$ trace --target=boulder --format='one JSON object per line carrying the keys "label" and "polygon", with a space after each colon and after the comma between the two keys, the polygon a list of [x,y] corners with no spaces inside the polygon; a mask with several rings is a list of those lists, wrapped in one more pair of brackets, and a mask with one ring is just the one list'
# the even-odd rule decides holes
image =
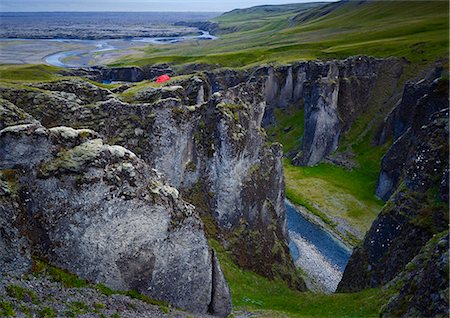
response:
{"label": "boulder", "polygon": [[[106,145],[93,130],[77,130],[67,127],[45,128],[37,124],[6,127],[0,133],[0,171],[2,186],[0,216],[0,221],[6,231],[0,231],[0,245],[5,248],[0,255],[2,270],[14,267],[24,269],[31,264],[30,253],[95,283],[102,283],[114,289],[125,290],[135,290],[152,298],[166,301],[174,306],[197,313],[213,313],[225,318],[231,310],[229,290],[219,265],[205,237],[201,220],[197,216],[193,206],[180,199],[178,190],[168,185],[159,172],[151,168],[130,151],[120,146]],[[19,209],[10,209],[19,203]]]}

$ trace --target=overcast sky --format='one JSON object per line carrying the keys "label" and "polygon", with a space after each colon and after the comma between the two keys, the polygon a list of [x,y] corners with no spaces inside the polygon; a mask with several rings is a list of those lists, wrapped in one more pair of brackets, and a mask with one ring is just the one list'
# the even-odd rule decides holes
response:
{"label": "overcast sky", "polygon": [[231,10],[237,8],[242,8],[265,4],[279,4],[309,2],[314,2],[319,0],[240,0],[184,0],[109,0],[45,0],[41,1],[35,0],[0,0],[0,10],[3,12],[26,11],[127,11],[191,11],[222,12]]}

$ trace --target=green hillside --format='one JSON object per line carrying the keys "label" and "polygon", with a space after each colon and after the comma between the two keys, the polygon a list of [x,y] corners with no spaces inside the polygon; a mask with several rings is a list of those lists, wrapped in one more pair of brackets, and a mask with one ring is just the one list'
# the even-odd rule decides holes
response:
{"label": "green hillside", "polygon": [[304,4],[281,6],[264,6],[241,10],[234,10],[215,19],[223,32],[216,41],[200,41],[164,46],[150,46],[143,50],[141,54],[127,57],[117,62],[113,65],[140,65],[164,62],[169,62],[179,65],[191,63],[206,63],[223,66],[240,67],[271,62],[285,63],[297,60],[342,58],[353,55],[368,55],[380,57],[394,56],[405,57],[414,62],[426,63],[440,57],[448,57],[448,19],[449,5],[447,1],[344,1],[336,3],[326,4]]}

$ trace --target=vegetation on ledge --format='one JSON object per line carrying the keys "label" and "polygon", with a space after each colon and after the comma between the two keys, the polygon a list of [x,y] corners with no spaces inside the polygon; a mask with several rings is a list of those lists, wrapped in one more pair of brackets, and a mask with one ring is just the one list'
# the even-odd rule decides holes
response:
{"label": "vegetation on ledge", "polygon": [[230,287],[234,311],[245,310],[253,312],[257,312],[268,317],[291,317],[295,318],[304,317],[377,317],[380,309],[386,300],[383,293],[380,289],[371,289],[356,293],[341,294],[341,293],[328,295],[324,294],[315,294],[308,292],[301,292],[290,289],[285,283],[279,280],[272,281],[250,271],[240,269],[237,265],[232,262],[231,257],[221,246],[216,240],[210,240],[210,244],[212,245],[216,252],[220,261],[222,269]]}

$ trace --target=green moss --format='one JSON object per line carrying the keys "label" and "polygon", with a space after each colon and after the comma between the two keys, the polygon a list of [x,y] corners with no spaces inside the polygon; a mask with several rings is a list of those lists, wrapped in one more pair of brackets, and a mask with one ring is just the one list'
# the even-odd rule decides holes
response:
{"label": "green moss", "polygon": [[82,144],[71,149],[59,152],[56,158],[40,165],[39,170],[39,174],[41,177],[45,177],[54,172],[59,170],[64,171],[78,172],[87,163],[92,161],[97,158],[101,151],[103,143],[101,139],[93,139],[95,140],[90,140]]}
{"label": "green moss", "polygon": [[196,164],[192,161],[190,161],[186,164],[185,169],[188,171],[192,172],[196,170]]}
{"label": "green moss", "polygon": [[0,299],[0,316],[11,317],[15,317],[16,315],[16,313],[14,309],[14,305],[10,302],[6,301],[4,301]]}
{"label": "green moss", "polygon": [[274,141],[280,142],[283,146],[284,153],[288,153],[291,151],[299,148],[304,132],[304,108],[298,109],[300,108],[292,106],[286,110],[278,109],[274,110],[276,120],[276,124],[269,127],[268,132],[269,138]]}
{"label": "green moss", "polygon": [[115,295],[115,294],[120,295],[124,295],[129,297],[135,299],[142,301],[149,304],[159,306],[161,310],[165,312],[169,310],[169,305],[166,301],[155,300],[148,297],[135,291],[120,291],[114,290],[102,284],[96,284],[96,289],[100,291],[102,293],[108,296]]}
{"label": "green moss", "polygon": [[21,312],[28,318],[33,318],[33,314],[32,309],[24,305],[20,305],[19,308],[20,312]]}
{"label": "green moss", "polygon": [[42,308],[44,309],[39,310],[39,317],[42,318],[52,318],[56,317],[57,314],[55,310],[49,307]]}
{"label": "green moss", "polygon": [[70,273],[67,271],[53,266],[43,261],[38,259],[33,259],[33,271],[34,275],[48,275],[53,281],[61,283],[68,288],[82,288],[90,286],[86,280],[82,279],[75,275]]}
{"label": "green moss", "polygon": [[[100,292],[107,296],[116,295],[124,295],[144,302],[150,304],[158,306],[163,310],[168,310],[169,306],[167,302],[152,299],[135,291],[130,291],[114,290],[102,284],[93,285],[77,276],[66,271],[53,266],[39,259],[33,259],[33,271],[34,275],[48,275],[52,281],[62,283],[67,288],[95,288]],[[80,302],[71,302],[67,304],[69,308],[68,312],[71,312],[75,314],[79,314],[82,312],[91,312],[90,308],[85,304]],[[104,308],[105,304],[95,303],[94,308],[98,310]]]}
{"label": "green moss", "polygon": [[103,309],[107,308],[106,307],[106,305],[102,303],[97,303],[97,302],[93,304],[94,309],[98,310]]}
{"label": "green moss", "polygon": [[77,315],[85,314],[91,311],[88,305],[82,302],[76,301],[71,301],[73,302],[66,303],[66,304],[70,311],[76,314]]}
{"label": "green moss", "polygon": [[205,230],[207,237],[216,238],[219,232],[218,226],[216,221],[212,215],[211,209],[209,205],[209,201],[213,195],[207,192],[203,182],[199,181],[184,193],[183,199],[195,206],[203,222]]}
{"label": "green moss", "polygon": [[20,301],[28,301],[30,300],[33,304],[37,304],[38,302],[38,298],[36,293],[31,290],[28,289],[18,285],[10,285],[6,287],[7,294],[11,297],[16,299]]}
{"label": "green moss", "polygon": [[14,194],[17,190],[16,174],[16,170],[10,169],[6,169],[4,170],[0,170],[0,190],[1,188],[4,193],[10,194]]}
{"label": "green moss", "polygon": [[240,117],[240,112],[245,109],[245,106],[241,104],[226,103],[222,102],[217,105],[217,109],[223,113],[224,114],[229,116],[233,119],[235,123],[239,123]]}

